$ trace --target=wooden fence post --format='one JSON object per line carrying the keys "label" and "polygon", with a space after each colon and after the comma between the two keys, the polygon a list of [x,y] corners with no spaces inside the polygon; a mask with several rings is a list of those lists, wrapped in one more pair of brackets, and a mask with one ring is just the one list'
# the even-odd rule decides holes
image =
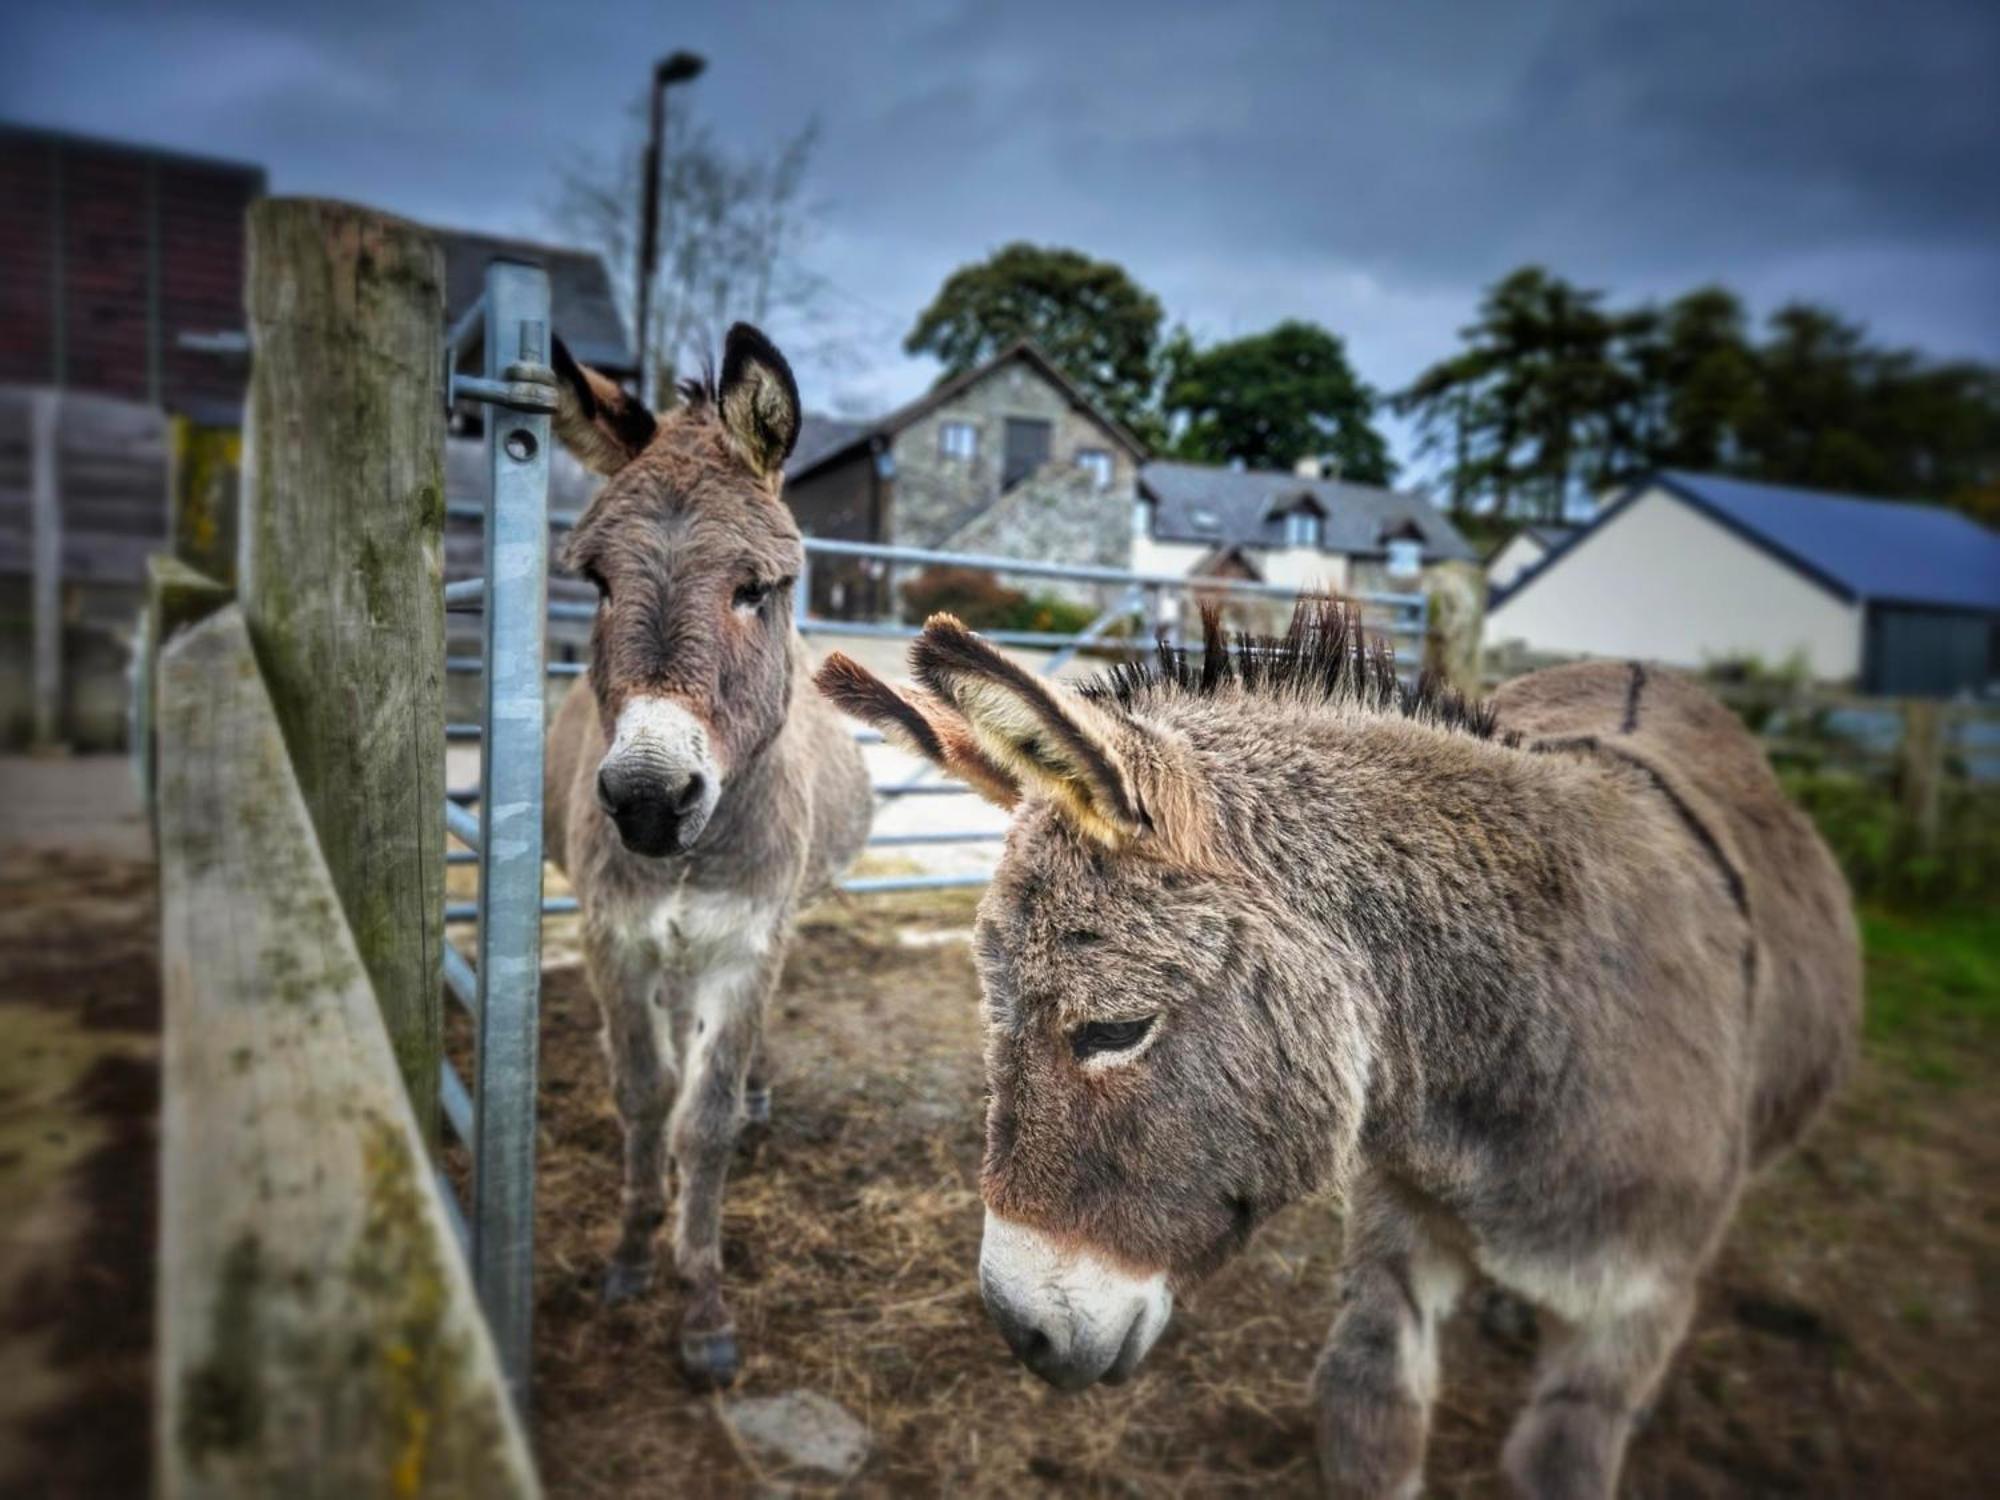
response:
{"label": "wooden fence post", "polygon": [[1944,705],[1929,699],[1908,699],[1903,706],[1903,733],[1899,759],[1900,800],[1917,852],[1927,856],[1936,852],[1939,831],[1940,795],[1945,756]]}
{"label": "wooden fence post", "polygon": [[441,1042],[444,738],[442,258],[432,237],[416,225],[347,205],[304,199],[266,199],[250,209],[247,311],[255,350],[248,405],[240,597],[305,800],[384,1018],[417,1118],[434,1140]]}
{"label": "wooden fence post", "polygon": [[1463,562],[1436,563],[1425,570],[1422,587],[1428,601],[1423,665],[1453,688],[1473,698],[1485,692],[1482,665],[1482,643],[1487,587],[1484,571],[1475,564]]}
{"label": "wooden fence post", "polygon": [[63,550],[59,486],[60,446],[60,392],[40,389],[32,397],[30,432],[31,468],[33,748],[50,751],[61,742],[63,627],[61,603]]}

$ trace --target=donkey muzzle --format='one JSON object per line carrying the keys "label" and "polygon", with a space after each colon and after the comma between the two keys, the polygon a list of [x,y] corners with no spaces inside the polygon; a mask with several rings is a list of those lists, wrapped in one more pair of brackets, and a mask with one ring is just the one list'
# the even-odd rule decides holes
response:
{"label": "donkey muzzle", "polygon": [[631,699],[620,713],[613,742],[600,763],[595,781],[598,805],[612,819],[627,850],[646,857],[667,857],[688,851],[707,826],[719,797],[721,776],[711,750],[707,728],[681,705],[666,698]]}
{"label": "donkey muzzle", "polygon": [[1101,1380],[1116,1384],[1130,1378],[1172,1316],[1172,1297],[1163,1271],[1141,1277],[1083,1248],[1063,1245],[1036,1230],[987,1211],[981,1252],[980,1286],[988,1312],[1015,1355],[1035,1374],[1060,1390],[1077,1391]]}

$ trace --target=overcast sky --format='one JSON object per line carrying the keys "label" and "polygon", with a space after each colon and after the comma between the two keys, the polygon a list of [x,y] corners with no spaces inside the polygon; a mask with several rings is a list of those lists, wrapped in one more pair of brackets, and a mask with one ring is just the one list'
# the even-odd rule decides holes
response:
{"label": "overcast sky", "polygon": [[2000,361],[2000,4],[1993,0],[1611,0],[1607,3],[1131,4],[1040,3],[592,4],[259,3],[8,0],[0,19],[0,116],[263,163],[277,192],[339,194],[435,222],[562,239],[551,211],[563,163],[617,148],[653,56],[691,46],[712,61],[691,102],[712,125],[747,144],[775,142],[816,117],[825,132],[812,186],[826,213],[813,255],[854,358],[799,372],[811,406],[869,411],[917,392],[936,372],[898,349],[912,319],[950,269],[1015,238],[1070,245],[1120,261],[1202,337],[1225,337],[1302,315],[1343,334],[1364,379],[1391,389],[1447,350],[1487,282],[1530,260],[1628,300],[1722,279],[1764,309],[1795,295],[1832,302],[1892,341]]}

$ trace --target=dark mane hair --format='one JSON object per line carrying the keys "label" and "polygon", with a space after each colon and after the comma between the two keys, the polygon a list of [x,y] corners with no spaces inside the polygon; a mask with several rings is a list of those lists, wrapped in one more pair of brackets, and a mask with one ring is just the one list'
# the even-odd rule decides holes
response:
{"label": "dark mane hair", "polygon": [[1210,696],[1229,686],[1266,697],[1292,697],[1315,702],[1347,702],[1378,713],[1398,715],[1488,739],[1495,733],[1495,715],[1484,701],[1470,700],[1427,671],[1410,687],[1397,678],[1393,651],[1382,638],[1365,633],[1355,604],[1326,595],[1301,598],[1283,637],[1226,632],[1218,605],[1202,606],[1203,645],[1198,652],[1171,645],[1163,635],[1152,658],[1116,666],[1080,687],[1086,697],[1111,700],[1127,710],[1164,694]]}
{"label": "dark mane hair", "polygon": [[718,382],[713,356],[705,356],[699,373],[675,381],[675,389],[688,407],[697,410],[705,407],[711,410],[719,409]]}

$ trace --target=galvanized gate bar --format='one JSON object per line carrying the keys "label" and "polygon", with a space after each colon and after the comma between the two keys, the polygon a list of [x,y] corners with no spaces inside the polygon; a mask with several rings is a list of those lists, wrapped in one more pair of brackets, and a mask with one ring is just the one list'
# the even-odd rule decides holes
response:
{"label": "galvanized gate bar", "polygon": [[531,1355],[536,1068],[541,937],[544,616],[547,607],[548,487],[554,377],[548,367],[550,303],[547,273],[538,267],[496,261],[486,272],[485,381],[460,388],[489,400],[486,442],[491,477],[484,528],[484,706],[479,801],[477,1080],[473,1100],[473,1200],[470,1213],[473,1272],[506,1375],[522,1408],[528,1402]]}

